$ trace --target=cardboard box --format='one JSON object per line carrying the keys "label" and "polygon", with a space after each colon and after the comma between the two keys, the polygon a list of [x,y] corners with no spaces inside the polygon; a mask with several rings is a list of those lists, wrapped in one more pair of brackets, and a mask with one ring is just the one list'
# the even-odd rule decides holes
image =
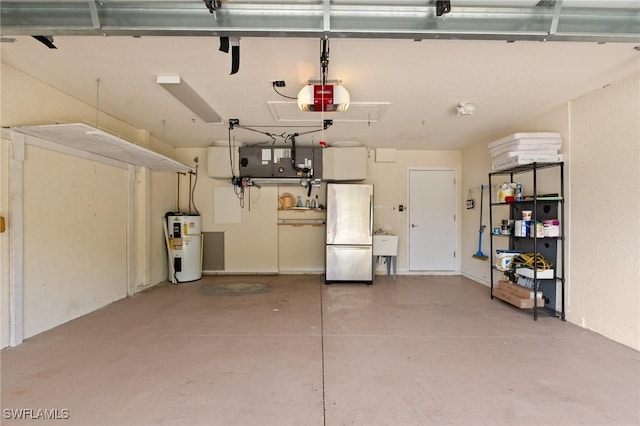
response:
{"label": "cardboard box", "polygon": [[[554,269],[550,269],[542,270],[538,269],[536,272],[536,276],[538,280],[543,279],[554,279]],[[534,278],[534,272],[532,269],[525,267],[519,267],[521,268],[516,268],[515,273],[522,276],[529,278]]]}
{"label": "cardboard box", "polygon": [[[499,280],[497,287],[505,290],[509,293],[522,298],[533,299],[534,295],[534,291],[528,288],[521,286],[509,281],[503,280]],[[538,298],[543,298],[543,293],[538,290],[537,295]]]}
{"label": "cardboard box", "polygon": [[[521,309],[530,309],[534,307],[533,291],[523,288],[521,288],[531,293],[531,296],[521,297],[517,295],[512,293],[504,287],[504,283],[501,288],[499,281],[499,286],[493,289],[493,296],[498,298],[517,307]],[[544,307],[545,303],[544,298],[540,297],[536,299],[537,307]],[[517,291],[522,287],[514,286],[519,288]]]}

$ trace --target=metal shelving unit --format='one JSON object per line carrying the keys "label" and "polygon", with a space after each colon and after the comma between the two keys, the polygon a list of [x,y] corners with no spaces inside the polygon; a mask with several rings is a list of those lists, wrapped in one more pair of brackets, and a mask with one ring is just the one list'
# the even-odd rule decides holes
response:
{"label": "metal shelving unit", "polygon": [[[540,316],[554,316],[565,320],[565,231],[564,226],[565,222],[564,205],[565,198],[564,189],[564,162],[558,163],[534,163],[497,171],[489,172],[489,210],[490,214],[489,223],[492,230],[495,225],[494,220],[494,210],[502,208],[509,210],[508,218],[513,220],[521,216],[522,210],[531,210],[532,237],[516,237],[512,231],[510,235],[496,235],[490,232],[490,264],[491,300],[494,296],[494,275],[502,272],[495,265],[496,256],[494,238],[508,238],[508,249],[541,254],[554,265],[554,278],[538,278],[539,272],[537,267],[533,268],[532,274],[533,280],[534,303],[531,311],[535,320]],[[511,183],[517,175],[526,173],[532,174],[532,193],[524,201],[507,203],[495,201],[493,192],[495,177],[508,176]],[[559,167],[559,189],[557,193],[545,195],[538,194],[538,170]],[[549,237],[539,238],[535,230],[536,223],[548,219],[559,219],[559,237]],[[545,307],[538,307],[537,298],[540,291],[544,293]]]}

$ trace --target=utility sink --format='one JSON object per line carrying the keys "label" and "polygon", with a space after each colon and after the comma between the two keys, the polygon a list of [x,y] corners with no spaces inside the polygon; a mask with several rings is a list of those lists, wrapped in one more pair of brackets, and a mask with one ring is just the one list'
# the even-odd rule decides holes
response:
{"label": "utility sink", "polygon": [[373,256],[397,256],[398,236],[384,233],[376,233],[373,237]]}

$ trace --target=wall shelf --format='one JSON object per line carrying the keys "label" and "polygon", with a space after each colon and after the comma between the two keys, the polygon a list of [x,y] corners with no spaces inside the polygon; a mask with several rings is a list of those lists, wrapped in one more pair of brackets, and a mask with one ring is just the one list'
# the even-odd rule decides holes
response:
{"label": "wall shelf", "polygon": [[157,171],[190,171],[190,167],[175,160],[106,132],[81,123],[23,126],[13,127],[11,131],[38,138],[64,146],[81,152],[85,152],[127,164],[144,167]]}

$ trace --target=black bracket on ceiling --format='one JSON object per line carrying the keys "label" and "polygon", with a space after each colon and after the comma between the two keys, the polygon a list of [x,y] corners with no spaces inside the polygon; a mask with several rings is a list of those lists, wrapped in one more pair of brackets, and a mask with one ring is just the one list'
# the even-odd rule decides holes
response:
{"label": "black bracket on ceiling", "polygon": [[220,36],[220,44],[219,51],[227,53],[229,52],[229,47],[231,44],[232,60],[232,64],[231,75],[237,73],[239,69],[240,60],[239,39],[238,37],[232,37]]}
{"label": "black bracket on ceiling", "polygon": [[57,49],[57,48],[53,43],[53,36],[48,36],[38,35],[36,36],[32,36],[32,37],[51,49]]}
{"label": "black bracket on ceiling", "polygon": [[211,14],[214,14],[216,10],[218,10],[221,6],[221,1],[219,0],[203,0],[206,6]]}
{"label": "black bracket on ceiling", "polygon": [[240,120],[238,119],[229,119],[229,130],[233,130],[236,125],[237,127],[240,123]]}
{"label": "black bracket on ceiling", "polygon": [[451,5],[449,0],[437,0],[436,3],[436,14],[438,17],[450,12],[451,10]]}

